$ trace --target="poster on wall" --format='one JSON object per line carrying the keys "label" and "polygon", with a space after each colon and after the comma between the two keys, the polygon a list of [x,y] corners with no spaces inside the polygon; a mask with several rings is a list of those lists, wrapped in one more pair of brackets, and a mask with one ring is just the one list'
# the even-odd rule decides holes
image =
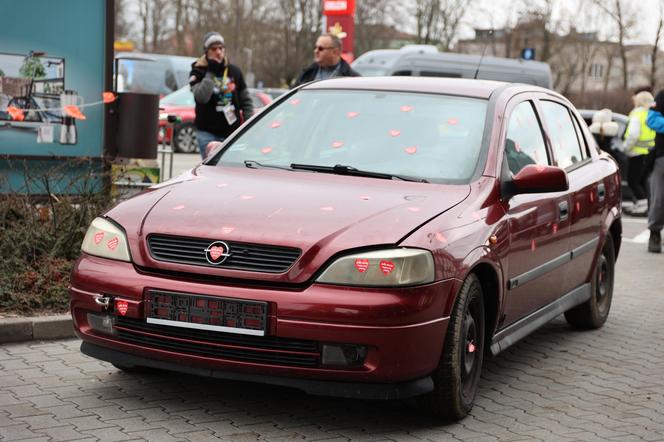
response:
{"label": "poster on wall", "polygon": [[[66,168],[71,174],[88,172],[91,167],[101,167],[106,143],[104,130],[107,112],[104,92],[111,90],[113,28],[112,24],[113,0],[69,0],[67,8],[50,0],[32,0],[28,2],[15,2],[0,15],[0,176],[0,193],[25,186],[23,172],[15,169],[17,165],[39,174],[66,163],[71,163]],[[85,165],[77,166],[76,160]]]}

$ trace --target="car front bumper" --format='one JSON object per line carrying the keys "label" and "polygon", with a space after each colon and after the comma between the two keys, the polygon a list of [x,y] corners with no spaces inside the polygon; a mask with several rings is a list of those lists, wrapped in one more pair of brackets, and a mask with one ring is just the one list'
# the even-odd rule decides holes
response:
{"label": "car front bumper", "polygon": [[[261,382],[295,387],[311,393],[347,397],[384,398],[408,397],[430,391],[433,387],[430,375],[438,366],[449,319],[448,315],[459,283],[452,279],[414,288],[394,289],[372,289],[314,284],[299,290],[264,288],[193,281],[187,278],[175,278],[138,271],[132,264],[84,255],[78,261],[72,274],[70,291],[71,307],[76,333],[83,339],[82,351],[94,357],[121,365],[140,365],[223,378]],[[266,336],[237,341],[232,333],[226,334],[232,341],[215,339],[219,332],[192,333],[185,327],[182,334],[162,333],[159,328],[144,327],[147,312],[145,294],[150,289],[167,290],[178,293],[268,302]],[[320,348],[325,344],[359,345],[367,349],[362,364],[354,366],[326,366],[321,363]],[[112,316],[116,321],[113,333],[102,333],[90,327],[88,313]],[[106,309],[94,300],[102,296],[125,300],[129,303],[125,315]],[[316,362],[304,366],[288,362],[288,358],[305,356]],[[276,340],[282,347],[267,348],[261,344],[265,340]],[[292,349],[301,342],[313,345],[309,350]],[[253,360],[245,358],[246,354],[257,355]]]}

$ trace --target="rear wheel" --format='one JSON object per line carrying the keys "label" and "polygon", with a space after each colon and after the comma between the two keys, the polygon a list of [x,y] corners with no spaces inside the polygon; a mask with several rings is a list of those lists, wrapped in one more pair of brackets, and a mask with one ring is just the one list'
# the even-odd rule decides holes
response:
{"label": "rear wheel", "polygon": [[565,312],[565,317],[568,323],[574,327],[582,329],[596,329],[601,327],[606,321],[608,317],[612,299],[614,280],[615,259],[614,244],[611,236],[607,234],[602,251],[596,262],[591,281],[591,296],[588,301]]}
{"label": "rear wheel", "polygon": [[421,403],[429,413],[447,420],[458,420],[466,416],[472,408],[478,386],[481,373],[485,344],[485,318],[482,288],[478,278],[475,274],[471,274],[464,282],[457,298],[451,317],[440,363],[433,375],[435,390],[421,398]]}
{"label": "rear wheel", "polygon": [[187,153],[196,152],[198,149],[196,130],[193,124],[189,123],[184,123],[175,130],[174,141],[174,150],[177,152]]}

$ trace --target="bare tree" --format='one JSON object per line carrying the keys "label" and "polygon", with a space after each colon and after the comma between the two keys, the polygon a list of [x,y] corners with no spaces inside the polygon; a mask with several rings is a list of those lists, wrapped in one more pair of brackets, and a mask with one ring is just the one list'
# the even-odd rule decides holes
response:
{"label": "bare tree", "polygon": [[636,9],[633,4],[628,4],[623,0],[592,0],[594,4],[607,15],[616,27],[619,49],[619,53],[622,63],[623,87],[626,91],[629,86],[629,77],[627,53],[625,41],[630,37],[636,23]]}
{"label": "bare tree", "polygon": [[415,7],[416,29],[418,42],[425,44],[434,44],[440,46],[443,51],[449,50],[452,44],[456,39],[461,21],[469,7],[471,7],[475,0],[416,0]]}

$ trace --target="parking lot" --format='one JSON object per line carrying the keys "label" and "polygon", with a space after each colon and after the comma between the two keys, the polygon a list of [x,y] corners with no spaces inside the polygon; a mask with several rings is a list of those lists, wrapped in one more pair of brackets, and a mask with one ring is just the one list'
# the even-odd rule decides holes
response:
{"label": "parking lot", "polygon": [[664,332],[663,255],[647,254],[643,241],[644,219],[625,219],[623,247],[618,261],[613,308],[607,324],[599,331],[581,332],[571,330],[561,316],[485,365],[476,404],[470,416],[459,423],[445,424],[423,416],[412,402],[376,402],[312,397],[290,389],[164,373],[129,375],[79,353],[79,340],[7,344],[0,348],[0,440],[8,440],[218,440],[241,441],[266,440],[361,440],[365,441],[464,440],[554,440],[593,441],[664,440],[664,348],[660,341]]}

